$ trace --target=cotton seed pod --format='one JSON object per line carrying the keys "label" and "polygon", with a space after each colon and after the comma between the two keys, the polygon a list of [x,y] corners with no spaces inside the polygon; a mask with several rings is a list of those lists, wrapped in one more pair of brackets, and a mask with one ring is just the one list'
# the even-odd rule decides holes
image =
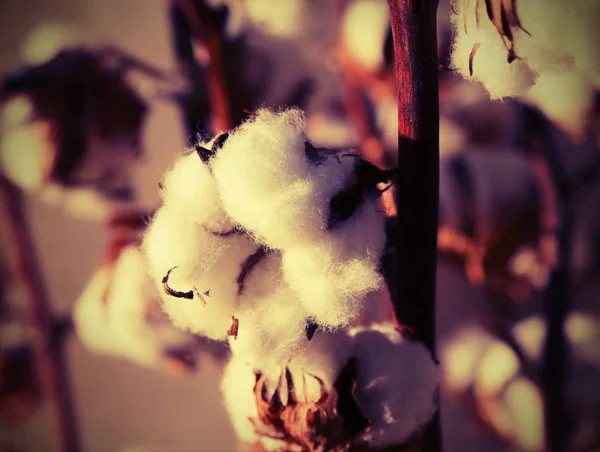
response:
{"label": "cotton seed pod", "polygon": [[136,246],[128,246],[122,250],[115,262],[107,263],[96,272],[76,302],[73,314],[77,334],[85,346],[98,353],[124,358],[140,365],[152,368],[166,368],[174,350],[193,349],[194,343],[193,337],[178,330],[168,323],[154,321],[148,317],[157,295],[148,276],[143,254]]}
{"label": "cotton seed pod", "polygon": [[434,362],[429,351],[423,344],[405,339],[395,329],[391,323],[372,324],[369,328],[360,327],[351,329],[349,333],[354,339],[354,357],[356,361],[356,377],[355,398],[362,413],[370,422],[370,429],[361,436],[371,447],[379,448],[404,443],[431,419],[437,410],[436,403],[439,380],[438,366]]}

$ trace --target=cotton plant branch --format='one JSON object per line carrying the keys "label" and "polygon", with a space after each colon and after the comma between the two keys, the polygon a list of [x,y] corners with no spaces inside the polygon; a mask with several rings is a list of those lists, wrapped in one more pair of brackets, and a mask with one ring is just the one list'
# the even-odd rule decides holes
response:
{"label": "cotton plant branch", "polygon": [[[438,68],[436,23],[437,1],[388,0],[392,27],[398,100],[399,172],[396,195],[398,211],[398,255],[397,302],[394,307],[399,321],[408,327],[414,337],[424,343],[435,357],[435,296],[437,249],[439,166],[439,131]],[[439,413],[431,421],[424,435],[426,442],[423,450],[436,451],[441,449]]]}
{"label": "cotton plant branch", "polygon": [[22,194],[4,178],[0,178],[0,186],[2,206],[2,237],[13,267],[18,274],[23,285],[29,319],[32,330],[32,341],[43,391],[54,412],[55,433],[59,451],[70,452],[79,451],[79,441],[74,409],[71,399],[65,357],[60,343],[55,336],[54,318],[42,279],[41,271],[38,265],[23,206]]}
{"label": "cotton plant branch", "polygon": [[231,105],[227,83],[224,71],[221,38],[215,19],[215,14],[203,0],[173,0],[173,4],[179,6],[185,13],[188,20],[192,36],[204,44],[208,57],[205,68],[206,74],[206,89],[208,94],[212,118],[211,123],[211,133],[228,130],[233,126],[231,112]]}

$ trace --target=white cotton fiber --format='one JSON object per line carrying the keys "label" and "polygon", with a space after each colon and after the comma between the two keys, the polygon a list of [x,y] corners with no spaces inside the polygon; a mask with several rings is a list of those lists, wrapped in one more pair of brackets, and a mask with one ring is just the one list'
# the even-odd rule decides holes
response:
{"label": "white cotton fiber", "polygon": [[165,350],[169,347],[190,345],[192,337],[176,329],[172,325],[150,324],[147,320],[147,310],[155,295],[152,284],[148,277],[144,259],[138,247],[130,246],[123,250],[113,267],[104,266],[96,272],[76,302],[73,314],[76,330],[81,341],[92,350],[101,353],[128,359],[140,365],[155,367],[164,364]]}
{"label": "white cotton fiber", "polygon": [[[238,289],[237,280],[242,264],[247,257],[256,251],[255,245],[244,235],[218,236],[208,232],[198,224],[185,221],[167,207],[162,207],[155,216],[144,238],[144,250],[148,260],[150,273],[161,294],[163,308],[176,326],[215,339],[225,339],[230,325]],[[192,291],[193,299],[178,298],[165,293],[162,280],[170,269],[168,284],[174,290],[185,292]]]}
{"label": "white cotton fiber", "polygon": [[228,412],[235,431],[240,440],[250,443],[254,443],[258,441],[259,437],[255,432],[254,424],[249,419],[258,419],[258,413],[254,391],[256,379],[254,371],[255,369],[241,357],[234,356],[226,366],[221,384],[221,390],[224,398],[225,406]]}
{"label": "white cotton fiber", "polygon": [[210,173],[208,166],[203,162],[196,152],[192,151],[177,160],[171,170],[166,173],[163,183],[161,193],[164,204],[183,219],[203,225],[213,231],[227,232],[233,228],[233,224],[224,211],[221,204],[215,180]]}
{"label": "white cotton fiber", "polygon": [[371,429],[363,435],[371,447],[376,448],[400,444],[408,439],[430,420],[436,411],[436,401],[439,378],[438,368],[432,359],[431,355],[424,345],[402,338],[391,323],[374,324],[367,328],[361,327],[350,330],[350,335],[354,337],[354,355],[357,366],[357,382],[355,390],[355,397],[363,415],[371,421]]}
{"label": "white cotton fiber", "polygon": [[296,292],[304,304],[309,315],[326,328],[334,328],[347,325],[359,314],[365,295],[382,287],[383,279],[377,271],[380,258],[385,244],[384,220],[373,200],[367,200],[352,217],[338,224],[318,243],[311,247],[301,245],[287,249],[283,254],[283,268],[286,280]]}
{"label": "white cotton fiber", "polygon": [[[452,67],[466,78],[471,78],[482,83],[493,99],[522,95],[535,83],[535,74],[530,70],[525,61],[518,59],[509,64],[507,60],[508,51],[500,35],[488,17],[484,7],[480,5],[478,21],[476,12],[478,1],[464,2],[456,2],[457,14],[452,16],[455,33],[455,38],[452,55]],[[478,48],[472,60],[473,76],[470,75],[469,62],[471,53],[477,44]]]}
{"label": "white cotton fiber", "polygon": [[291,245],[300,240],[314,240],[325,229],[328,216],[330,198],[349,183],[347,179],[351,178],[353,159],[349,157],[337,159],[333,156],[320,166],[311,165],[305,154],[304,115],[299,109],[290,109],[277,113],[267,110],[259,110],[254,118],[232,132],[222,148],[210,162],[218,185],[224,207],[233,220],[241,224],[260,241],[273,248],[280,249]]}
{"label": "white cotton fiber", "polygon": [[344,12],[342,28],[342,43],[356,61],[368,70],[377,70],[384,64],[384,45],[389,27],[389,8],[387,2],[383,1],[363,0],[353,0],[347,6]]}
{"label": "white cotton fiber", "polygon": [[242,356],[258,368],[267,372],[275,365],[285,361],[294,355],[306,341],[305,331],[306,319],[301,305],[290,303],[296,297],[289,290],[281,289],[276,292],[262,299],[254,306],[237,310],[236,317],[239,321],[239,330],[237,338],[229,337],[229,342],[233,353]]}

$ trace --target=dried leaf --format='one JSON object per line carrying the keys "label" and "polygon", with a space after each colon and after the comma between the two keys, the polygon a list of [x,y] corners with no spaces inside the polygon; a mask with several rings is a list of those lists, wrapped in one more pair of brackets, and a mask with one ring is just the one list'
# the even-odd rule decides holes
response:
{"label": "dried leaf", "polygon": [[171,296],[178,298],[193,299],[194,292],[192,290],[185,292],[178,291],[171,288],[168,284],[168,280],[171,272],[178,267],[172,267],[167,273],[162,280],[163,287],[166,293]]}
{"label": "dried leaf", "polygon": [[469,58],[469,72],[470,76],[473,76],[473,64],[474,58],[477,52],[481,45],[480,43],[475,43],[470,53]]}
{"label": "dried leaf", "polygon": [[251,271],[261,260],[267,256],[267,252],[264,248],[259,248],[256,252],[248,256],[242,264],[241,270],[239,274],[237,279],[238,291],[238,295],[241,295],[243,293],[245,281]]}

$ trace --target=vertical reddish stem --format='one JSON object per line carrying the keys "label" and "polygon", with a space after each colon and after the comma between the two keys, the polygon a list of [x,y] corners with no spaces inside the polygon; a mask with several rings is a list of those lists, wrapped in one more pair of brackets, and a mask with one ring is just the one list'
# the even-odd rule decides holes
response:
{"label": "vertical reddish stem", "polygon": [[65,359],[59,342],[53,333],[53,318],[35,254],[22,204],[22,197],[19,191],[3,178],[0,177],[1,204],[3,209],[1,222],[2,237],[12,270],[16,273],[23,288],[29,321],[32,328],[32,339],[38,371],[46,400],[53,407],[57,439],[61,451],[72,452],[79,450],[77,429],[74,411],[71,401]]}
{"label": "vertical reddish stem", "polygon": [[[389,5],[393,37],[397,88],[399,145],[398,167],[399,171],[396,194],[398,213],[397,294],[395,308],[397,318],[412,334],[416,339],[424,343],[435,357],[435,299],[437,247],[439,167],[439,117],[437,39],[436,24],[437,0],[388,0]],[[423,450],[432,451],[440,450],[439,413],[423,434],[426,444]]]}

